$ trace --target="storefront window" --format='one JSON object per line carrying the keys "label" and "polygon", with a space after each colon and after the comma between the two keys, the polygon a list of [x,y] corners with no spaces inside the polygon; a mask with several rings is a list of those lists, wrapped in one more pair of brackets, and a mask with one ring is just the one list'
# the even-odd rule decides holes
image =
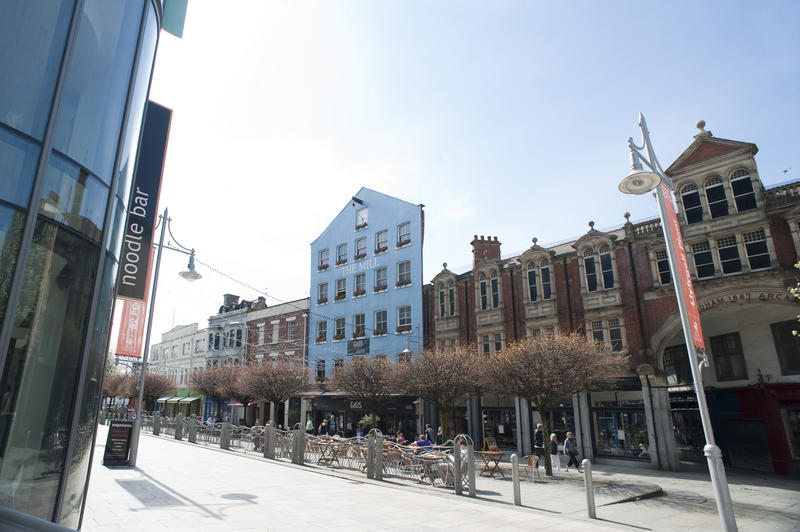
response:
{"label": "storefront window", "polygon": [[26,216],[8,206],[0,205],[0,323],[3,323],[9,292],[13,278]]}
{"label": "storefront window", "polygon": [[0,383],[0,495],[0,505],[48,520],[51,519],[61,476],[65,468],[65,457],[76,384],[86,335],[98,257],[97,247],[71,232],[41,218],[36,226],[19,302],[16,308],[8,357]]}
{"label": "storefront window", "polygon": [[786,406],[781,408],[781,414],[783,421],[792,460],[800,460],[800,405]]}
{"label": "storefront window", "polygon": [[4,128],[0,126],[0,184],[0,199],[24,207],[28,206],[40,150],[38,145],[18,135],[9,132]]}
{"label": "storefront window", "polygon": [[494,437],[499,447],[504,448],[516,448],[517,444],[516,417],[516,410],[513,408],[485,408],[482,410],[483,418],[483,424],[484,438]]}
{"label": "storefront window", "polygon": [[596,453],[600,455],[635,458],[649,458],[649,440],[641,390],[632,390],[628,391],[604,392],[591,392],[591,397]]}
{"label": "storefront window", "polygon": [[706,461],[703,451],[705,443],[705,438],[695,393],[691,391],[678,391],[669,393],[670,401],[670,407],[676,444],[681,460],[702,463]]}

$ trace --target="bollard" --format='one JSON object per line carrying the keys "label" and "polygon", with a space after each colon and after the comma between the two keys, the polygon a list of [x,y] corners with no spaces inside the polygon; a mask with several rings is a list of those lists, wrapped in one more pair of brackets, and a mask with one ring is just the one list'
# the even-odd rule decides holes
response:
{"label": "bollard", "polygon": [[[232,425],[225,421],[222,425],[220,439],[220,445],[221,449],[228,450],[230,449],[230,441],[231,437]],[[177,421],[176,424],[177,427]]]}
{"label": "bollard", "polygon": [[156,436],[160,434],[161,417],[160,412],[160,411],[156,411],[154,414],[153,421],[153,435]]}
{"label": "bollard", "polygon": [[264,437],[264,457],[270,459],[274,459],[274,443],[275,445],[274,433],[275,429],[271,425],[266,427],[265,426]]}
{"label": "bollard", "polygon": [[183,430],[183,416],[179,414],[175,420],[175,427],[174,438],[177,440],[182,440]]}
{"label": "bollard", "polygon": [[367,478],[372,479],[374,478],[373,462],[374,461],[375,438],[374,434],[370,434],[367,438],[367,462],[366,466]]}
{"label": "bollard", "polygon": [[301,427],[300,429],[295,429],[295,441],[293,458],[292,459],[293,463],[300,465],[304,465],[304,458],[306,438],[304,431]]}
{"label": "bollard", "polygon": [[197,427],[197,422],[196,418],[192,417],[189,421],[188,430],[188,438],[187,436],[188,441],[192,443],[196,443]]}
{"label": "bollard", "polygon": [[585,485],[588,514],[589,518],[596,519],[596,513],[593,489],[592,478],[591,461],[588,459],[583,459],[581,463],[583,470]]}
{"label": "bollard", "polygon": [[470,439],[467,444],[468,452],[468,472],[469,494],[470,497],[476,497],[476,468],[474,450],[474,444]]}
{"label": "bollard", "polygon": [[376,434],[375,437],[373,465],[373,477],[377,480],[383,480],[383,437]]}
{"label": "bollard", "polygon": [[513,487],[514,499],[514,504],[517,506],[521,506],[520,480],[519,475],[519,459],[517,454],[511,454],[512,472]]}
{"label": "bollard", "polygon": [[454,445],[453,456],[454,460],[453,464],[454,470],[454,489],[456,495],[463,495],[462,471],[461,473],[462,465],[462,458],[460,449],[460,445],[458,441],[454,441]]}

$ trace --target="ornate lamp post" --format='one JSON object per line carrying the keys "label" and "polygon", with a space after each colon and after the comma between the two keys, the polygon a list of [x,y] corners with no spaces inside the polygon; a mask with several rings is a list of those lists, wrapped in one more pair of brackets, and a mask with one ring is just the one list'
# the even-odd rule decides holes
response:
{"label": "ornate lamp post", "polygon": [[[193,281],[203,277],[194,269],[194,249],[187,248],[178,243],[172,234],[170,224],[172,219],[168,217],[168,209],[165,208],[164,213],[158,217],[161,229],[159,242],[156,244],[157,250],[149,307],[148,320],[145,336],[141,375],[139,381],[139,390],[136,408],[136,415],[132,429],[128,462],[128,466],[135,467],[138,454],[139,433],[141,426],[141,412],[148,362],[149,349],[160,265],[161,253],[164,248],[188,255],[189,259],[187,270],[179,273],[180,276],[188,281]],[[172,239],[170,243],[164,244],[164,238],[167,231]],[[172,242],[178,247],[172,247]]]}
{"label": "ornate lamp post", "polygon": [[[681,231],[672,199],[673,183],[664,173],[653,150],[644,116],[640,113],[639,124],[642,134],[642,146],[637,146],[632,138],[628,139],[631,162],[631,171],[619,184],[619,191],[629,194],[643,194],[655,189],[670,268],[672,275],[695,391],[699,407],[701,420],[706,440],[704,451],[707,460],[717,506],[723,530],[730,532],[738,530],[734,515],[720,448],[716,445],[707,405],[702,379],[702,369],[708,365],[699,314]],[[644,170],[642,163],[649,169]],[[646,155],[641,152],[646,149]]]}

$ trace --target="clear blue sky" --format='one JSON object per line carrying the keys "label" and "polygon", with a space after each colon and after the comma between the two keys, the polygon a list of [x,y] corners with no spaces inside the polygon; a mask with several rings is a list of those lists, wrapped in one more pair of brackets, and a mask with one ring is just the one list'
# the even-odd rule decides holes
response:
{"label": "clear blue sky", "polygon": [[[638,139],[637,113],[645,113],[658,157],[665,168],[692,142],[697,120],[704,119],[714,136],[757,143],[760,175],[766,185],[800,177],[800,1],[681,1],[659,2],[588,1],[555,2],[297,1],[210,2],[190,1],[183,40],[162,34],[150,97],[175,110],[161,202],[170,207],[175,235],[198,252],[198,258],[283,300],[308,295],[309,244],[362,185],[426,206],[425,277],[428,282],[446,261],[453,269],[471,264],[470,241],[473,234],[498,235],[505,256],[526,249],[534,235],[543,244],[575,238],[587,231],[589,219],[602,228],[622,225],[627,210],[635,221],[656,215],[653,199],[619,194],[616,183],[628,172],[627,137]],[[156,338],[174,323],[201,322],[217,308],[225,291],[253,299],[258,295],[206,270],[204,279],[189,286],[174,274],[185,265],[184,257],[167,253],[164,258],[154,330]]]}

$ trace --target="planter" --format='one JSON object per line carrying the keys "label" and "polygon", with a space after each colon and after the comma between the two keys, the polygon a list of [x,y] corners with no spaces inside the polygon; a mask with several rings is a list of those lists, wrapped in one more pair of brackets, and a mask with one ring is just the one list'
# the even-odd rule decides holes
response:
{"label": "planter", "polygon": [[341,301],[345,299],[346,299],[346,295],[341,295],[343,296],[336,296],[335,299],[336,302]]}
{"label": "planter", "polygon": [[342,260],[344,261],[337,261],[336,264],[338,266],[342,265],[347,264],[347,260]]}
{"label": "planter", "polygon": [[411,330],[411,325],[405,325],[401,326],[398,326],[396,330],[398,334],[399,333],[410,332]]}
{"label": "planter", "polygon": [[377,286],[374,288],[374,292],[379,292],[387,290],[387,286],[385,285],[379,285],[381,286]]}
{"label": "planter", "polygon": [[366,258],[366,253],[362,253],[362,254],[355,255],[354,260],[360,260]]}
{"label": "planter", "polygon": [[398,281],[396,284],[397,287],[402,287],[407,286],[411,284],[411,280],[405,280],[401,281]]}
{"label": "planter", "polygon": [[317,303],[318,303],[318,305],[326,304],[328,300],[326,299],[328,298],[323,298],[325,299],[319,299]]}
{"label": "planter", "polygon": [[318,343],[322,343],[326,341],[326,337],[322,336],[318,337],[316,339],[317,344]]}
{"label": "planter", "polygon": [[398,249],[400,247],[402,247],[411,243],[411,239],[407,240],[398,241],[396,245],[397,245]]}
{"label": "planter", "polygon": [[378,328],[373,331],[373,336],[381,336],[386,335],[387,331],[385,328]]}
{"label": "planter", "polygon": [[367,223],[361,223],[363,224],[358,224],[355,226],[355,230],[357,231],[366,228],[368,224]]}
{"label": "planter", "polygon": [[384,246],[385,247],[379,247],[375,249],[375,254],[377,254],[385,252],[388,250],[388,247]]}
{"label": "planter", "polygon": [[344,334],[340,334],[342,335],[335,335],[333,336],[333,340],[344,340],[345,338]]}
{"label": "planter", "polygon": [[358,290],[354,292],[353,296],[356,297],[362,296],[365,295],[366,291],[364,290]]}
{"label": "planter", "polygon": [[323,265],[318,265],[318,271],[320,271],[327,270],[329,266],[328,264],[321,264]]}

